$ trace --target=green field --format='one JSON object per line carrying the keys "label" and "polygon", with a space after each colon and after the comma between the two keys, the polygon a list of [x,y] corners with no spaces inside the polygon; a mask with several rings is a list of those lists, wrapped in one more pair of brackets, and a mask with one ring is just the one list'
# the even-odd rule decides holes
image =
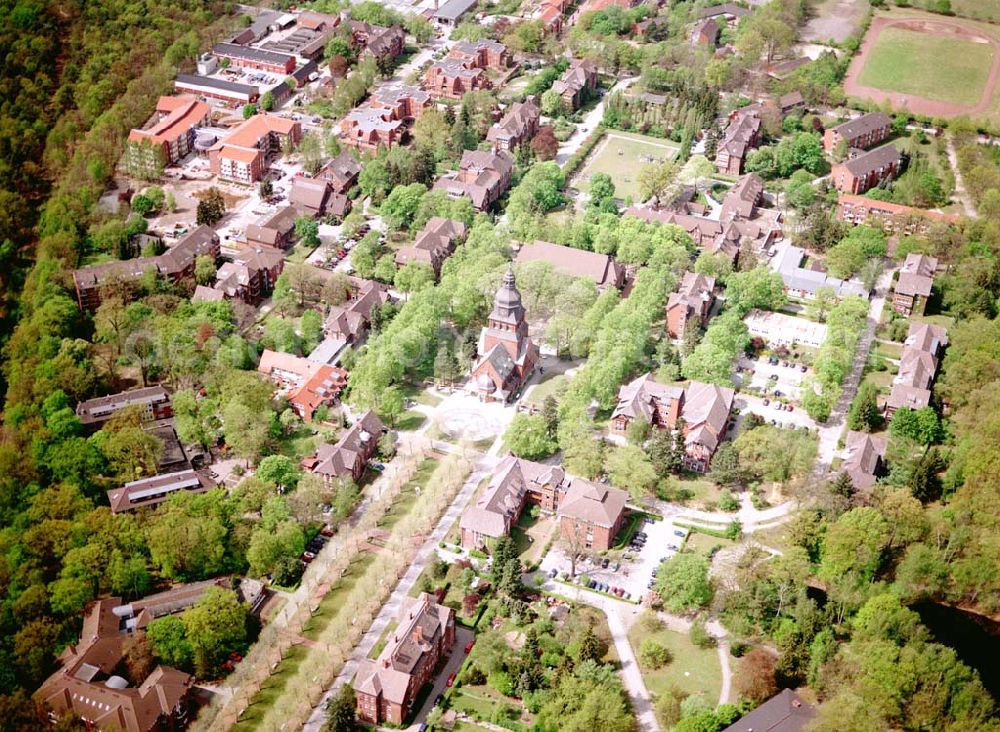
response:
{"label": "green field", "polygon": [[636,655],[644,639],[651,638],[670,650],[673,659],[666,665],[658,669],[651,669],[640,666],[645,683],[649,691],[656,697],[674,688],[691,695],[701,696],[708,705],[714,708],[718,700],[722,683],[722,675],[716,648],[703,649],[694,645],[685,634],[674,632],[665,628],[651,633],[644,628],[642,622],[636,622],[627,635]]}
{"label": "green field", "polygon": [[979,20],[1000,21],[1000,0],[951,0],[952,11],[958,16],[971,18]]}
{"label": "green field", "polygon": [[990,45],[932,35],[889,26],[880,33],[858,79],[859,84],[886,91],[903,93],[938,101],[968,106],[976,105],[982,96],[993,60],[993,50]]}
{"label": "green field", "polygon": [[617,131],[610,131],[602,142],[598,144],[580,171],[574,178],[572,184],[576,189],[584,192],[588,190],[590,177],[596,173],[608,173],[612,178],[616,188],[616,198],[624,199],[630,196],[634,199],[638,199],[638,173],[643,164],[675,158],[679,147],[667,140]]}

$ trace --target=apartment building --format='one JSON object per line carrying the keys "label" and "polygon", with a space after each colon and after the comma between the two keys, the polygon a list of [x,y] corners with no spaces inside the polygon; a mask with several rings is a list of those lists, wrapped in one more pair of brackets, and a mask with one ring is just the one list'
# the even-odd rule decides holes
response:
{"label": "apartment building", "polygon": [[209,149],[210,169],[222,180],[245,185],[253,185],[263,178],[267,171],[271,158],[279,154],[285,145],[298,143],[303,137],[300,122],[266,113],[260,113],[241,124],[232,132]]}
{"label": "apartment building", "polygon": [[824,149],[830,154],[842,143],[846,143],[847,149],[867,149],[885,140],[891,135],[892,121],[886,114],[879,112],[865,114],[858,118],[824,131]]}
{"label": "apartment building", "polygon": [[150,165],[160,164],[171,165],[189,154],[194,148],[195,129],[208,125],[210,118],[210,106],[190,96],[161,96],[157,102],[155,120],[150,126],[142,129],[132,129],[129,134],[129,144],[126,148],[126,158],[142,157],[140,162]]}
{"label": "apartment building", "polygon": [[610,288],[621,289],[625,286],[626,269],[609,255],[572,248],[536,239],[533,243],[523,245],[517,253],[516,261],[518,265],[539,261],[549,263],[555,271],[574,278],[590,278],[601,292]]}
{"label": "apartment building", "polygon": [[371,410],[362,415],[354,425],[344,431],[337,443],[320,445],[315,454],[302,462],[302,468],[321,477],[328,485],[341,478],[350,478],[356,482],[360,480],[369,462],[377,452],[379,439],[388,431],[376,415]]}
{"label": "apartment building", "polygon": [[958,214],[945,214],[940,212],[916,208],[894,203],[881,201],[863,196],[844,193],[838,198],[837,219],[853,225],[867,225],[881,228],[889,234],[927,234],[934,224],[953,225],[959,222],[961,218]]}
{"label": "apartment building", "polygon": [[597,64],[590,60],[582,59],[574,59],[561,77],[554,82],[551,88],[561,97],[565,108],[569,111],[575,111],[583,102],[586,95],[595,92],[598,80]]}
{"label": "apartment building", "polygon": [[188,469],[154,476],[129,482],[121,487],[108,490],[107,495],[112,514],[127,513],[155,507],[166,501],[174,494],[180,491],[197,494],[206,492],[217,485],[203,472]]}
{"label": "apartment building", "polygon": [[670,337],[676,339],[683,338],[689,323],[694,322],[703,328],[707,323],[711,309],[715,301],[715,278],[690,272],[685,272],[677,291],[670,294],[666,308],[667,331]]}
{"label": "apartment building", "polygon": [[831,178],[837,191],[853,194],[862,194],[884,182],[893,179],[899,174],[902,163],[902,156],[894,145],[888,144],[873,150],[856,155],[841,163],[833,164],[831,171]]}
{"label": "apartment building", "polygon": [[413,262],[425,264],[432,268],[436,278],[440,275],[441,267],[444,261],[454,250],[458,242],[465,239],[467,228],[464,223],[441,217],[433,217],[427,223],[411,245],[402,246],[397,250],[395,258],[396,266],[401,267]]}
{"label": "apartment building", "polygon": [[149,386],[82,401],[77,404],[76,415],[85,426],[101,426],[118,412],[124,409],[137,406],[141,408],[143,421],[153,421],[170,418],[173,414],[169,393],[162,386]]}
{"label": "apartment building", "polygon": [[907,255],[899,272],[893,290],[892,306],[895,311],[907,317],[914,314],[923,315],[927,301],[932,291],[934,278],[938,265],[937,258],[926,255],[912,253]]}
{"label": "apartment building", "polygon": [[464,152],[457,172],[448,173],[437,180],[433,186],[433,190],[444,190],[450,197],[467,196],[477,211],[484,211],[490,208],[510,186],[513,167],[513,157],[505,151],[494,153],[475,150]]}
{"label": "apartment building", "polygon": [[533,102],[529,101],[524,103],[514,103],[502,118],[491,126],[487,133],[487,141],[493,144],[494,151],[502,150],[511,151],[521,145],[528,143],[538,131],[541,111]]}
{"label": "apartment building", "polygon": [[221,60],[226,59],[232,67],[247,68],[278,74],[291,74],[296,67],[296,57],[292,55],[250,46],[231,43],[218,43],[213,48],[213,54]]}

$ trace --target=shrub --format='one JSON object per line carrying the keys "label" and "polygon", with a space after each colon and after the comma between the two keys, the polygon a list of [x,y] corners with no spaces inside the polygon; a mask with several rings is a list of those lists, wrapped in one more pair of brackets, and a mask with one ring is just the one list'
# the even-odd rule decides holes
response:
{"label": "shrub", "polygon": [[698,618],[692,625],[689,635],[691,642],[700,648],[710,648],[715,647],[717,642],[715,638],[709,634],[706,628],[704,619]]}
{"label": "shrub", "polygon": [[720,495],[718,503],[721,510],[727,512],[739,511],[740,506],[739,500],[728,490],[723,490]]}
{"label": "shrub", "polygon": [[510,675],[504,671],[497,671],[490,674],[487,680],[488,685],[504,696],[512,696],[514,689],[514,685]]}
{"label": "shrub", "polygon": [[730,649],[730,653],[733,657],[740,658],[749,650],[749,645],[746,643],[741,641],[732,642]]}
{"label": "shrub", "polygon": [[642,665],[648,668],[654,669],[658,669],[671,662],[672,658],[670,651],[666,647],[652,639],[647,639],[642,642],[639,651],[639,660]]}

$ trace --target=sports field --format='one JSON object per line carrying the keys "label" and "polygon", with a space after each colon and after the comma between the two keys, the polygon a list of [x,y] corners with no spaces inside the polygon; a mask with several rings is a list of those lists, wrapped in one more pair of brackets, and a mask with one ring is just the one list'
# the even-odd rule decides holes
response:
{"label": "sports field", "polygon": [[973,106],[981,99],[993,60],[994,49],[992,45],[959,38],[947,37],[900,27],[887,27],[879,34],[858,79],[860,84],[882,90],[919,96],[928,99],[966,106]]}
{"label": "sports field", "polygon": [[638,197],[638,171],[644,164],[674,159],[680,146],[667,140],[618,131],[609,131],[601,142],[596,147],[578,173],[572,178],[571,186],[582,192],[588,191],[591,176],[597,173],[606,173],[610,175],[615,185],[617,198]]}
{"label": "sports field", "polygon": [[958,16],[996,22],[1000,20],[1000,0],[951,0],[952,11]]}

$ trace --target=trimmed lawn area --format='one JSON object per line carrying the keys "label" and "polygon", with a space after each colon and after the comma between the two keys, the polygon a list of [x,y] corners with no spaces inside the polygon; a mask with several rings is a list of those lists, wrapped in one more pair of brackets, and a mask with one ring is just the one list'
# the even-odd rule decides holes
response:
{"label": "trimmed lawn area", "polygon": [[874,384],[880,391],[888,393],[891,389],[892,383],[894,376],[889,370],[885,371],[873,371],[866,374],[864,381]]}
{"label": "trimmed lawn area", "polygon": [[728,548],[736,545],[738,543],[731,540],[712,536],[695,531],[690,531],[685,546],[692,551],[707,557],[713,548],[719,546],[723,548]]}
{"label": "trimmed lawn area", "polygon": [[680,488],[693,492],[693,496],[687,500],[686,504],[696,508],[703,508],[705,505],[717,502],[721,493],[721,489],[712,481],[702,477],[696,477],[692,474],[679,476]]}
{"label": "trimmed lawn area", "polygon": [[754,540],[764,546],[783,551],[792,546],[789,540],[789,531],[787,525],[782,525],[753,532],[752,536]]}
{"label": "trimmed lawn area", "polygon": [[321,601],[317,610],[305,624],[302,635],[309,640],[318,640],[321,632],[340,610],[345,598],[360,578],[364,575],[368,562],[365,552],[362,552],[351,562],[341,579],[328,591]]}
{"label": "trimmed lawn area", "polygon": [[418,497],[417,488],[425,486],[438,465],[438,461],[433,458],[427,458],[418,466],[414,475],[408,483],[402,487],[389,509],[377,524],[378,528],[390,532],[396,524],[411,510]]}
{"label": "trimmed lawn area", "polygon": [[522,715],[519,722],[513,723],[521,725],[515,729],[524,729],[530,727],[532,723],[532,715],[525,710],[520,700],[506,697],[487,685],[477,685],[473,686],[463,686],[452,691],[449,700],[449,707],[475,717],[490,719],[498,705],[506,705],[514,710],[511,717],[518,713]]}
{"label": "trimmed lawn area", "polygon": [[552,374],[534,386],[528,395],[527,400],[529,404],[534,404],[540,408],[547,396],[552,395],[558,399],[560,390],[565,390],[571,380],[563,374]]}
{"label": "trimmed lawn area", "polygon": [[955,321],[954,317],[942,314],[935,315],[911,316],[911,322],[918,322],[950,328],[954,325]]}
{"label": "trimmed lawn area", "polygon": [[396,428],[400,431],[413,431],[419,429],[428,418],[423,413],[412,410],[407,410],[400,415],[396,423]]}
{"label": "trimmed lawn area", "polygon": [[957,16],[967,17],[982,20],[986,20],[996,22],[1000,21],[1000,0],[951,0],[952,9]]}
{"label": "trimmed lawn area", "polygon": [[286,258],[286,262],[299,263],[304,263],[308,256],[312,254],[318,247],[308,247],[301,243],[297,243],[289,252]]}
{"label": "trimmed lawn area", "polygon": [[518,522],[513,528],[511,534],[522,563],[531,564],[541,560],[543,551],[556,526],[555,517],[549,516],[534,518],[530,516],[530,509],[526,509]]}
{"label": "trimmed lawn area", "polygon": [[720,666],[716,648],[703,649],[694,645],[686,635],[663,629],[651,633],[644,629],[641,622],[636,622],[630,630],[628,636],[634,652],[638,655],[643,640],[651,639],[670,650],[672,661],[659,669],[651,669],[640,666],[646,686],[655,698],[673,687],[692,695],[699,695],[712,709],[717,704],[722,682]]}
{"label": "trimmed lawn area", "polygon": [[680,146],[663,139],[616,131],[609,131],[604,140],[597,145],[571,184],[576,189],[584,192],[588,190],[591,176],[597,173],[608,173],[614,182],[617,198],[624,199],[628,197],[639,198],[638,173],[641,166],[648,163],[674,159]]}
{"label": "trimmed lawn area", "polygon": [[291,647],[288,654],[279,662],[278,666],[265,681],[258,692],[254,696],[251,702],[233,729],[250,730],[256,729],[275,700],[282,695],[288,682],[295,674],[308,653],[308,648],[302,645],[296,645]]}
{"label": "trimmed lawn area", "polygon": [[858,79],[860,84],[887,91],[911,94],[929,99],[967,106],[975,105],[981,98],[993,59],[993,48],[988,45],[889,26],[881,31]]}

